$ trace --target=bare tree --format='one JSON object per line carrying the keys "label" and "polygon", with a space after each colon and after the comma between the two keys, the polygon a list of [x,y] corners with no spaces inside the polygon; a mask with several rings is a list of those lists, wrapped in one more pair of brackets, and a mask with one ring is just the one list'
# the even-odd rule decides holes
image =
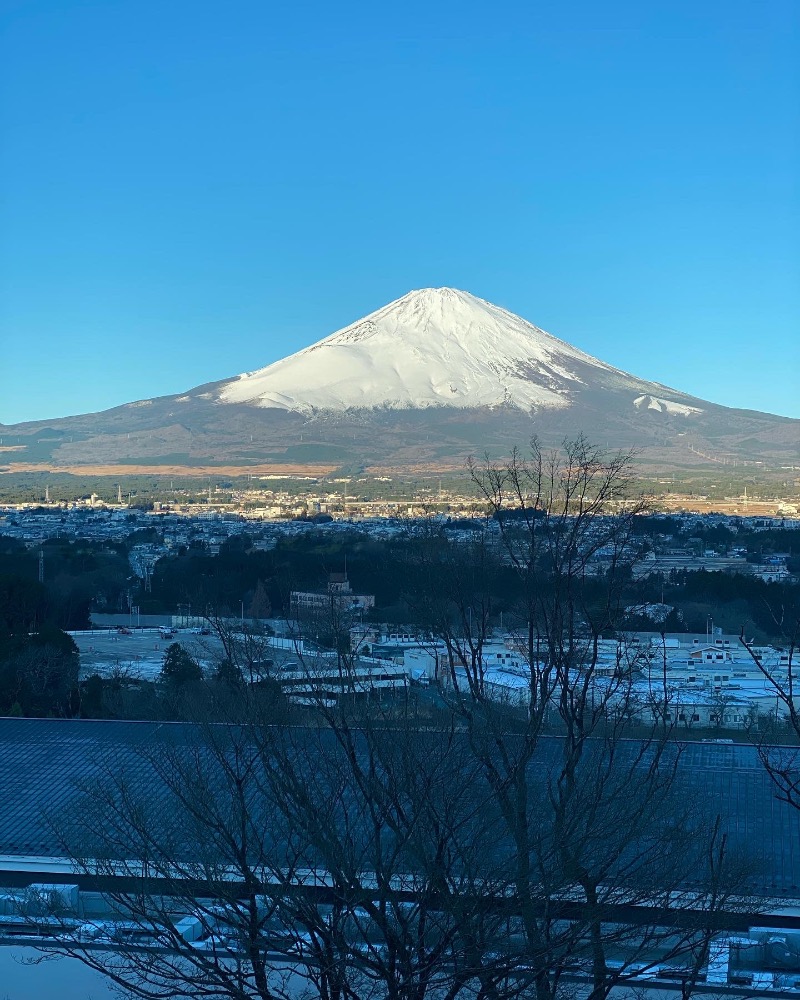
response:
{"label": "bare tree", "polygon": [[[251,685],[271,675],[274,652],[271,642],[273,632],[262,622],[235,618],[210,612],[204,618],[211,636],[218,641],[222,649],[222,656],[217,658],[217,675],[234,685],[247,683]],[[214,651],[207,649],[210,659],[215,659]]]}
{"label": "bare tree", "polygon": [[[244,679],[225,709],[188,727],[163,727],[134,754],[106,760],[102,780],[84,788],[74,815],[53,820],[67,854],[87,877],[96,879],[137,944],[102,952],[86,942],[76,921],[65,920],[63,946],[139,997],[198,996],[284,998],[298,988],[323,1000],[463,1000],[508,1000],[520,996],[554,1000],[569,993],[571,975],[589,982],[591,1000],[601,1000],[657,962],[680,965],[687,997],[701,978],[719,909],[733,905],[739,873],[718,819],[695,819],[680,794],[681,750],[662,718],[639,740],[627,739],[637,675],[624,656],[603,660],[603,640],[617,632],[626,575],[637,554],[633,520],[645,507],[631,492],[629,456],[605,457],[579,439],[559,454],[545,454],[535,442],[529,459],[471,469],[490,516],[486,532],[466,545],[431,536],[415,552],[418,592],[408,597],[423,609],[431,642],[444,650],[444,682],[423,713],[406,688],[383,701],[355,652],[341,642],[328,658],[296,645],[308,723],[275,725],[257,694],[255,655],[232,625],[222,644]],[[486,653],[501,609],[513,610],[522,626],[510,637],[524,664],[523,698],[514,706],[499,698]],[[331,602],[331,634],[344,634],[347,609]]]}
{"label": "bare tree", "polygon": [[[566,444],[562,453],[544,453],[535,440],[529,459],[515,452],[507,464],[471,465],[473,479],[491,517],[494,533],[465,548],[431,549],[432,586],[424,601],[435,619],[431,636],[444,644],[448,667],[444,694],[465,730],[513,849],[505,890],[517,905],[518,973],[541,1000],[559,995],[565,973],[576,963],[592,982],[591,998],[598,1000],[653,962],[657,944],[660,961],[690,962],[712,937],[713,918],[681,932],[656,920],[634,928],[608,917],[615,910],[658,902],[667,911],[691,899],[697,913],[716,911],[737,883],[725,843],[713,821],[690,836],[687,810],[674,793],[680,757],[669,723],[661,716],[644,738],[633,744],[625,740],[636,674],[619,663],[611,676],[600,670],[602,636],[617,634],[623,609],[623,587],[638,552],[633,524],[646,505],[631,493],[630,456],[605,457],[581,439]],[[491,686],[491,665],[485,656],[497,610],[494,577],[510,570],[516,581],[516,609],[524,627],[512,640],[526,662],[526,712],[510,713]],[[564,919],[564,900],[571,900],[571,920]],[[624,946],[625,959],[609,960]]]}
{"label": "bare tree", "polygon": [[[75,810],[51,819],[66,852],[80,872],[99,883],[118,923],[106,927],[63,912],[61,948],[102,972],[135,997],[156,998],[180,995],[269,998],[295,996],[298,988],[326,1000],[383,996],[410,998],[475,996],[501,980],[499,951],[506,913],[487,911],[486,857],[496,851],[497,825],[468,747],[455,729],[420,732],[413,718],[377,717],[371,727],[352,727],[344,714],[313,727],[272,726],[261,723],[258,704],[244,697],[235,722],[161,727],[139,749],[104,759],[100,779],[83,786]],[[98,948],[101,932],[113,948]]]}
{"label": "bare tree", "polygon": [[771,746],[769,740],[778,734],[785,738],[787,732],[795,741],[800,741],[800,706],[798,702],[798,677],[796,666],[800,637],[800,587],[789,585],[784,588],[785,599],[780,607],[769,609],[776,631],[782,636],[782,657],[779,663],[765,662],[752,640],[746,640],[743,627],[740,636],[740,642],[760,671],[768,689],[775,695],[775,713],[769,720],[759,717],[749,731],[755,736],[760,757],[781,798],[795,808],[800,809],[800,752],[788,746],[780,747]]}

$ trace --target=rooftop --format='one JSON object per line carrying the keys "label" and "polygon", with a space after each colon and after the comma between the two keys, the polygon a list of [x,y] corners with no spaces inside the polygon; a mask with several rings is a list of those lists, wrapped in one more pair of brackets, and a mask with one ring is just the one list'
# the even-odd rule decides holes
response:
{"label": "rooftop", "polygon": [[[189,724],[79,720],[0,719],[0,855],[24,858],[61,856],[63,852],[47,818],[67,809],[78,800],[81,784],[101,776],[105,768],[144,767],[139,751],[160,741],[187,746],[197,741],[199,731]],[[682,742],[678,779],[697,808],[719,816],[732,848],[747,854],[758,871],[752,890],[766,895],[800,897],[800,813],[779,800],[754,746],[734,743]],[[542,741],[542,764],[556,752],[561,742],[555,736]],[[787,747],[779,752],[797,755],[797,751]]]}

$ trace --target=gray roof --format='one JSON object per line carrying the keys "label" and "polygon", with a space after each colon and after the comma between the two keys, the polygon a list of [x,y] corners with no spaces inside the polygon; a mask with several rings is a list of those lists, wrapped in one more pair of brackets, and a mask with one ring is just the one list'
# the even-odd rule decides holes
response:
{"label": "gray roof", "polygon": [[[104,768],[140,761],[139,750],[163,740],[175,746],[196,742],[199,730],[189,724],[75,720],[0,719],[0,855],[57,857],[63,854],[46,814],[66,810],[78,800],[81,783],[101,775]],[[732,847],[747,852],[753,859],[758,873],[753,888],[768,895],[800,898],[800,812],[780,800],[762,765],[756,748],[746,744],[688,742],[683,745],[678,771],[681,793],[697,804],[697,809],[720,815],[722,830],[727,833]],[[553,749],[561,742],[553,738],[547,742]],[[794,754],[793,749],[776,752]]]}
{"label": "gray roof", "polygon": [[[165,728],[158,723],[79,720],[20,719],[2,718],[0,722],[0,855],[59,856],[63,854],[46,816],[68,807],[78,796],[80,783],[99,775],[102,764],[110,755],[136,757],[136,748],[152,740],[156,732]],[[174,727],[180,731],[187,728],[179,724]]]}

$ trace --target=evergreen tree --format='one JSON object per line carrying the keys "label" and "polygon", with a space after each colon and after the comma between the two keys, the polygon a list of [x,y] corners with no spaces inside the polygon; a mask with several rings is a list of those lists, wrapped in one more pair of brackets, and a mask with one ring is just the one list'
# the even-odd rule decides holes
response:
{"label": "evergreen tree", "polygon": [[260,578],[248,609],[248,614],[251,619],[261,619],[268,618],[271,613],[271,603],[263,582]]}
{"label": "evergreen tree", "polygon": [[174,686],[182,686],[188,683],[202,680],[202,671],[199,664],[179,642],[171,644],[166,650],[164,655],[160,678],[164,682]]}

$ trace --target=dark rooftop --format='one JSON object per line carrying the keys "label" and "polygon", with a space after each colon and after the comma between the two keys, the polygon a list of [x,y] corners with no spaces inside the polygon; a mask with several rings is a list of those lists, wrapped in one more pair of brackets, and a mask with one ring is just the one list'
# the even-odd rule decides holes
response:
{"label": "dark rooftop", "polygon": [[[139,750],[163,740],[174,746],[195,743],[199,729],[188,724],[141,722],[17,719],[0,719],[0,855],[57,857],[63,854],[45,815],[63,810],[78,801],[81,783],[101,775],[104,770],[138,760]],[[760,873],[754,889],[768,895],[800,898],[800,812],[779,800],[753,746],[742,744],[688,742],[684,744],[678,774],[682,793],[693,806],[719,815],[732,847],[749,853]]]}

